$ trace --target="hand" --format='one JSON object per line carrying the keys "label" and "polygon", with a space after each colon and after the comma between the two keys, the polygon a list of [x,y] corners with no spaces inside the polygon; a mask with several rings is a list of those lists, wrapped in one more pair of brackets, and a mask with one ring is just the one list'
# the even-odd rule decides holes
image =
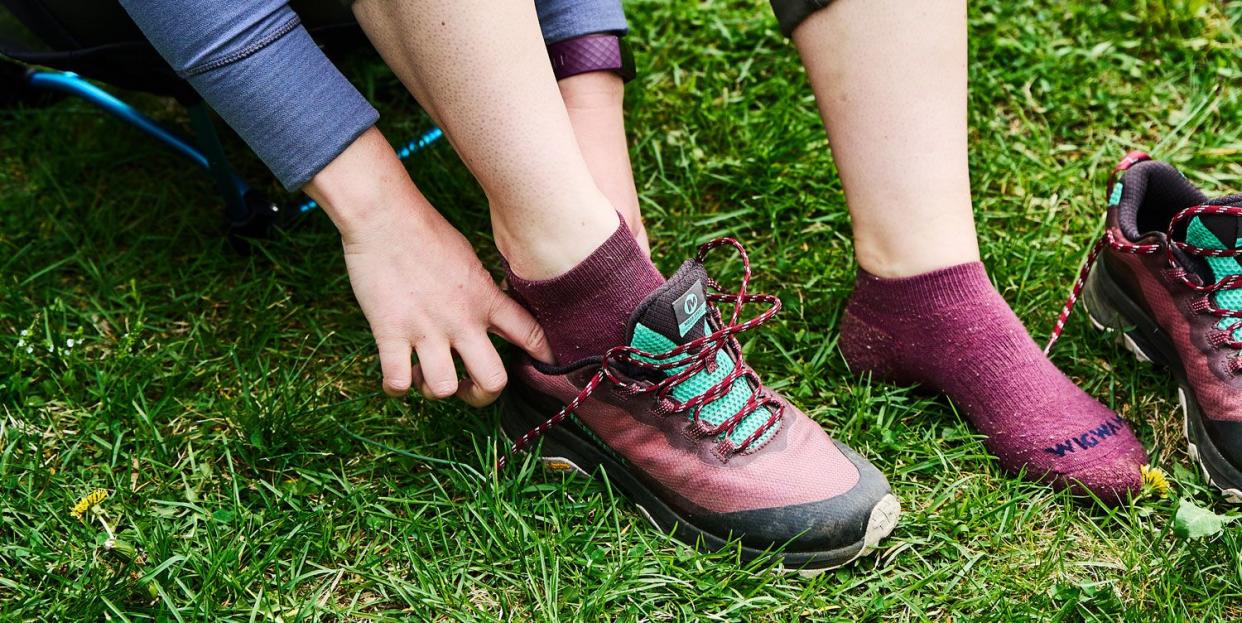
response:
{"label": "hand", "polygon": [[[375,127],[366,131],[312,179],[304,190],[323,206],[340,232],[352,288],[370,324],[380,354],[384,392],[397,397],[414,385],[430,400],[456,395],[475,407],[493,402],[508,381],[505,369],[488,336],[489,330],[525,350],[534,357],[551,363],[553,357],[543,332],[532,316],[498,289],[464,237],[437,213],[416,188],[390,146]],[[452,355],[455,351],[462,361],[469,378],[458,380]],[[418,365],[411,363],[411,351],[418,354]]]}
{"label": "hand", "polygon": [[[456,395],[475,407],[492,403],[508,381],[503,363],[488,337],[489,330],[546,362],[553,358],[542,330],[526,310],[500,291],[474,253],[468,241],[437,213],[431,218],[417,218],[413,212],[405,211],[361,231],[352,231],[342,236],[345,257],[354,293],[368,319],[379,350],[385,392],[398,396],[414,385],[430,400]],[[451,353],[459,355],[469,376],[459,382]],[[417,353],[418,365],[411,365],[411,349]]]}

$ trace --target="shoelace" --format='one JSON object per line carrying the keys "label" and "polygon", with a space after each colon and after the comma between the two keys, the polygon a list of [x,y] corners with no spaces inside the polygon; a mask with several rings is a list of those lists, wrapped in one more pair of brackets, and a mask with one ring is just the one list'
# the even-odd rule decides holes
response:
{"label": "shoelace", "polygon": [[[727,245],[736,249],[743,263],[743,274],[737,292],[727,293],[714,279],[708,278],[710,310],[721,326],[715,331],[663,353],[651,353],[626,345],[615,346],[604,354],[599,369],[563,409],[516,440],[508,453],[512,455],[524,451],[539,438],[579,409],[583,403],[605,380],[634,395],[656,394],[658,412],[665,416],[690,412],[692,421],[691,432],[698,440],[723,435],[721,454],[725,456],[743,451],[760,438],[783,417],[784,403],[764,387],[756,373],[744,362],[736,335],[763,324],[781,309],[779,297],[763,294],[749,294],[747,289],[751,276],[751,268],[745,248],[733,238],[717,238],[700,246],[695,260],[701,263],[712,249]],[[702,370],[715,371],[717,353],[727,347],[735,360],[732,371],[704,392],[683,402],[669,395],[675,386]],[[730,391],[735,381],[744,377],[756,388],[736,413],[713,427],[700,418],[703,408]],[[649,384],[627,382],[617,375],[617,364],[639,369],[662,372],[682,368],[658,382]],[[737,426],[749,415],[764,407],[771,407],[768,419],[740,443],[733,444],[731,436]],[[763,312],[747,320],[741,320],[742,305],[757,302],[768,306]],[[721,320],[718,303],[732,303],[732,313],[727,324]],[[502,455],[497,462],[498,472],[506,465],[506,457]]]}
{"label": "shoelace", "polygon": [[[1210,284],[1203,284],[1197,276],[1188,276],[1185,270],[1177,265],[1174,247],[1188,254],[1203,257],[1236,257],[1242,254],[1242,249],[1212,249],[1200,247],[1174,239],[1174,233],[1180,223],[1195,216],[1212,215],[1242,216],[1242,207],[1211,204],[1202,204],[1181,210],[1171,220],[1166,233],[1167,244],[1137,244],[1115,237],[1110,230],[1093,246],[1086,260],[1054,326],[1044,352],[1048,353],[1059,338],[1066,322],[1082,291],[1091,269],[1106,245],[1115,251],[1135,254],[1152,255],[1162,250],[1166,252],[1168,266],[1163,272],[1164,278],[1178,281],[1187,287],[1204,295],[1193,301],[1190,307],[1193,312],[1210,314],[1222,318],[1240,319],[1211,334],[1209,340],[1214,347],[1227,346],[1234,349],[1242,349],[1242,342],[1234,338],[1234,331],[1242,326],[1242,310],[1223,309],[1211,303],[1211,295],[1217,291],[1242,288],[1242,274],[1234,274]],[[1230,371],[1235,374],[1242,372],[1242,363],[1236,357],[1230,359]]]}

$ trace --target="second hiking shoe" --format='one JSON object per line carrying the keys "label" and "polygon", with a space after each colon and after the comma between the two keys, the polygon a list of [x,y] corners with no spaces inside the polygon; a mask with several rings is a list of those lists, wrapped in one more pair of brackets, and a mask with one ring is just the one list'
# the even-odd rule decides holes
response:
{"label": "second hiking shoe", "polygon": [[[735,335],[768,320],[780,307],[776,297],[747,293],[751,267],[740,244],[728,238],[703,245],[697,259],[685,262],[675,275],[639,305],[630,318],[627,342],[602,356],[554,368],[526,359],[516,366],[502,413],[502,426],[520,451],[542,436],[541,459],[547,468],[593,473],[600,469],[661,530],[704,549],[718,549],[730,543],[739,544],[743,560],[779,549],[783,568],[810,572],[839,566],[872,551],[895,526],[900,507],[882,473],[848,447],[831,439],[819,426],[781,396],[764,387],[744,361]],[[722,245],[733,245],[741,255],[745,271],[737,292],[708,294],[717,289],[702,265],[704,253]],[[767,306],[763,312],[748,320],[739,315],[746,303]]]}
{"label": "second hiking shoe", "polygon": [[1058,324],[1058,330],[1079,291],[1096,327],[1120,331],[1124,345],[1140,359],[1164,365],[1178,381],[1184,429],[1191,458],[1199,463],[1207,479],[1232,502],[1242,502],[1242,344],[1242,269],[1236,257],[1242,252],[1242,194],[1210,199],[1173,168],[1137,152],[1127,155],[1114,172],[1122,177],[1111,184],[1105,235],[1092,252]]}

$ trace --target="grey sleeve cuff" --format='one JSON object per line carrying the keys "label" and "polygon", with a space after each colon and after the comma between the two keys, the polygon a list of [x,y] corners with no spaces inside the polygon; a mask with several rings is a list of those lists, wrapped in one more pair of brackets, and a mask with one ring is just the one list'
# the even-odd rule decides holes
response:
{"label": "grey sleeve cuff", "polygon": [[627,32],[626,18],[620,0],[536,0],[536,7],[545,43],[549,44],[584,35],[598,33],[611,33],[622,35]]}
{"label": "grey sleeve cuff", "polygon": [[316,45],[285,0],[121,0],[122,5],[161,55],[245,141],[289,190],[302,186],[378,120],[378,113],[352,86]]}
{"label": "grey sleeve cuff", "polygon": [[200,66],[187,70],[187,79],[274,173],[286,189],[296,189],[305,184],[378,120],[378,113],[325,56],[302,26],[298,25],[233,62],[213,64],[205,69]]}

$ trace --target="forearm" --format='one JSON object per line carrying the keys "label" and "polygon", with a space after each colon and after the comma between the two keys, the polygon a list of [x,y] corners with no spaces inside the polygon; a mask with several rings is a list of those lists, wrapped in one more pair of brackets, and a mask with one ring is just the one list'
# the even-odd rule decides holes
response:
{"label": "forearm", "polygon": [[642,224],[626,136],[623,110],[624,84],[621,78],[613,72],[594,71],[559,80],[559,87],[582,155],[597,186],[622,215],[644,250],[648,247],[645,231]]}
{"label": "forearm", "polygon": [[378,113],[350,84],[318,48],[284,0],[259,0],[238,3],[219,0],[121,0],[127,11],[162,56],[170,63],[247,143],[288,189],[301,187],[377,121]]}

